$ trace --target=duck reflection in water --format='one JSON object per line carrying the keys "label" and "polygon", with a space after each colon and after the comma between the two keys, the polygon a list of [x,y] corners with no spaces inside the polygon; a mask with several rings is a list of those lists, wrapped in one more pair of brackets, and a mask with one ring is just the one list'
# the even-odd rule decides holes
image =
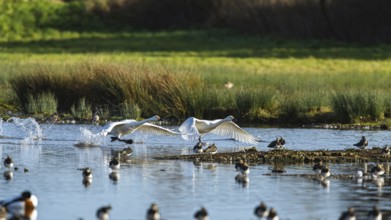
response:
{"label": "duck reflection in water", "polygon": [[112,171],[109,175],[109,177],[112,181],[117,182],[120,178],[120,173],[117,171]]}
{"label": "duck reflection in water", "polygon": [[5,180],[11,180],[13,177],[13,172],[8,170],[9,171],[5,171],[3,174],[3,177],[4,175]]}

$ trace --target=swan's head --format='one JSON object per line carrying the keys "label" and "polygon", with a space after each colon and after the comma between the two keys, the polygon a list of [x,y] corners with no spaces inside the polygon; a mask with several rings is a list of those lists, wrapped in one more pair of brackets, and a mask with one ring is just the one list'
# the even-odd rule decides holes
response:
{"label": "swan's head", "polygon": [[160,117],[157,115],[153,116],[149,119],[157,121],[160,120]]}
{"label": "swan's head", "polygon": [[231,115],[227,116],[224,120],[229,121],[235,121],[236,119]]}

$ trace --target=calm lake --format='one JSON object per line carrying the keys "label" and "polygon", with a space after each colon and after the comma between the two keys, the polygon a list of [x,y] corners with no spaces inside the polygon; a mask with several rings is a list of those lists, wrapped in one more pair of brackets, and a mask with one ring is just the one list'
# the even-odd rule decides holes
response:
{"label": "calm lake", "polygon": [[[0,200],[20,194],[23,190],[29,190],[39,198],[38,219],[47,220],[96,219],[95,213],[98,208],[105,205],[112,205],[111,219],[117,220],[134,219],[145,219],[146,212],[152,202],[158,203],[162,219],[192,219],[195,212],[203,206],[207,209],[211,219],[256,219],[253,213],[255,207],[263,200],[268,207],[274,207],[281,219],[301,220],[306,219],[336,220],[350,206],[355,208],[358,219],[367,219],[367,212],[376,204],[383,212],[383,219],[391,219],[391,187],[388,183],[390,165],[386,164],[385,184],[381,186],[372,180],[358,182],[352,179],[330,179],[329,186],[324,186],[313,180],[297,176],[269,175],[274,165],[262,164],[250,167],[249,183],[244,185],[235,181],[236,172],[233,164],[215,164],[205,163],[197,164],[185,161],[165,161],[152,159],[155,155],[188,154],[196,143],[183,140],[177,136],[159,136],[136,133],[126,136],[135,140],[135,144],[130,145],[120,142],[110,142],[110,138],[98,135],[103,126],[95,125],[38,124],[30,119],[1,122],[0,152],[2,161],[9,155],[20,170],[14,171],[12,180],[0,179]],[[369,147],[391,144],[390,131],[313,129],[251,128],[243,128],[263,141],[256,146],[258,150],[268,151],[267,145],[278,136],[282,136],[286,141],[286,149],[308,150],[321,149],[338,150],[352,147],[364,134],[369,141]],[[111,170],[108,166],[111,155],[111,149],[120,149],[131,146],[134,151],[129,162],[121,164],[119,181],[114,181],[109,178]],[[217,145],[219,153],[235,151],[252,146],[237,142],[226,140],[218,136],[206,135],[203,140]],[[330,164],[331,174],[353,174],[357,168],[364,168],[365,164]],[[285,165],[286,174],[312,174],[312,164]],[[85,186],[82,182],[82,172],[78,169],[91,166],[93,173],[92,184]],[[75,147],[77,143],[92,144],[97,146],[83,147]],[[8,170],[1,164],[2,173]],[[24,173],[23,168],[28,168],[29,172]]]}

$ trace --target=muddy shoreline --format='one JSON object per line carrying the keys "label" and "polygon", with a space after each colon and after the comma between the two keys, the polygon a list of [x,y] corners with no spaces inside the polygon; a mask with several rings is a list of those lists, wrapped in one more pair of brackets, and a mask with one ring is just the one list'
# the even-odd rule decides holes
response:
{"label": "muddy shoreline", "polygon": [[382,148],[375,148],[364,150],[355,149],[337,150],[281,150],[259,151],[254,148],[239,152],[230,152],[211,154],[201,154],[179,155],[157,156],[153,159],[160,160],[184,160],[202,162],[227,163],[234,163],[241,159],[251,164],[260,164],[265,163],[269,164],[278,163],[288,164],[303,163],[313,163],[321,160],[330,163],[352,163],[375,162],[391,162],[391,155],[386,155],[382,154]]}

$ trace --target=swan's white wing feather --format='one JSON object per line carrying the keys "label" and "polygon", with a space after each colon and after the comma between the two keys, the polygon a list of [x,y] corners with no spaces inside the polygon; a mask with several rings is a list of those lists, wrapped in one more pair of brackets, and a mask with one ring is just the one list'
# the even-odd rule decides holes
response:
{"label": "swan's white wing feather", "polygon": [[178,129],[181,133],[183,138],[186,140],[193,140],[197,139],[200,135],[200,134],[195,124],[197,119],[193,117],[190,117],[184,121],[180,126]]}
{"label": "swan's white wing feather", "polygon": [[102,130],[102,134],[105,136],[109,134],[115,135],[122,134],[122,135],[126,133],[127,128],[126,127],[131,123],[137,122],[136,120],[130,119],[126,119],[128,120],[124,120],[116,122],[112,122],[106,125]]}
{"label": "swan's white wing feather", "polygon": [[217,135],[226,136],[234,139],[241,142],[246,143],[253,144],[257,144],[256,138],[238,126],[238,125],[231,121],[227,121],[219,125],[219,126],[212,130],[210,132]]}
{"label": "swan's white wing feather", "polygon": [[171,130],[154,124],[149,123],[145,123],[137,127],[134,131],[138,131],[139,132],[152,134],[167,135],[179,135],[182,133],[176,132]]}

